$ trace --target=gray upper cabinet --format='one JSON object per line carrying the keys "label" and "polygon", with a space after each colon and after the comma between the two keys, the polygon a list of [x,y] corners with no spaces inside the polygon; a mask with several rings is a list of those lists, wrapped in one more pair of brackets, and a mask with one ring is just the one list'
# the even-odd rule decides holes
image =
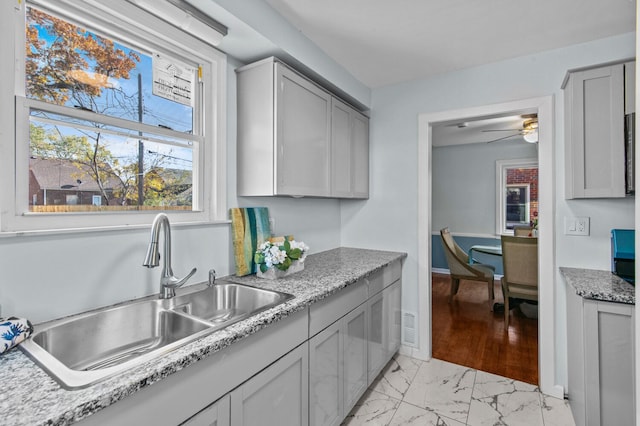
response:
{"label": "gray upper cabinet", "polygon": [[329,92],[274,58],[267,59],[236,69],[238,84],[237,94],[238,99],[237,189],[239,196],[299,196],[349,198],[368,198],[368,119],[350,106],[334,97]]}
{"label": "gray upper cabinet", "polygon": [[[630,112],[635,101],[634,93],[635,85],[632,86],[635,62],[627,62],[569,71],[563,83],[565,107],[565,198],[614,198],[625,197],[625,175],[624,124],[625,106]],[[625,74],[629,83],[625,94]]]}
{"label": "gray upper cabinet", "polygon": [[353,159],[352,163],[353,171],[352,183],[353,187],[352,198],[369,198],[369,118],[359,113],[354,113],[352,116],[353,123],[352,128],[352,149]]}
{"label": "gray upper cabinet", "polygon": [[332,101],[331,144],[331,191],[333,196],[345,198],[368,198],[369,192],[369,122],[368,118],[347,104],[333,97]]}

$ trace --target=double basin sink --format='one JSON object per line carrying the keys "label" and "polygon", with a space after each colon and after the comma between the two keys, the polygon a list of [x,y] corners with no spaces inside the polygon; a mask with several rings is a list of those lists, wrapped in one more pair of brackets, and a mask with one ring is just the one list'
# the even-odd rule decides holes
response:
{"label": "double basin sink", "polygon": [[65,388],[74,389],[82,388],[150,361],[198,339],[280,304],[294,296],[288,294],[219,280],[215,285],[197,284],[189,287],[171,299],[146,298],[37,325],[34,334],[20,345],[20,349]]}

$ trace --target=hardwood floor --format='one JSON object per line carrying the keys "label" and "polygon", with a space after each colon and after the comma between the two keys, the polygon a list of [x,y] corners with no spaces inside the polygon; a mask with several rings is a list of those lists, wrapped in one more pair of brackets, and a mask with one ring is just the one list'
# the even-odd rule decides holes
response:
{"label": "hardwood floor", "polygon": [[[434,358],[465,366],[532,384],[538,385],[538,340],[537,319],[526,318],[517,308],[511,311],[510,324],[508,332],[504,331],[504,312],[490,312],[486,283],[462,280],[457,294],[451,304],[448,300],[450,291],[450,279],[448,275],[433,273],[432,278],[432,354]],[[499,280],[495,280],[495,302],[502,302],[502,293]]]}

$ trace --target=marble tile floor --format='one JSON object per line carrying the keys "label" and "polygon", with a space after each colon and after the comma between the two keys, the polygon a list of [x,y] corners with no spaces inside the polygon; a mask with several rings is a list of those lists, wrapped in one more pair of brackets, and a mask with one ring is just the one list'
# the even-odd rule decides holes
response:
{"label": "marble tile floor", "polygon": [[396,354],[349,414],[342,425],[347,426],[372,425],[379,426],[398,425],[474,426],[478,425],[497,426],[571,426],[575,425],[570,409],[566,401],[544,395],[533,385],[439,360],[422,361],[405,356]]}

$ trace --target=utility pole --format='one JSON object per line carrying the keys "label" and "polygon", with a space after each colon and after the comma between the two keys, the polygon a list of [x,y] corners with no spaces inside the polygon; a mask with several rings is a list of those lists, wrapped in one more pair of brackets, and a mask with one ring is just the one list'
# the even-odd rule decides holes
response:
{"label": "utility pole", "polygon": [[[142,206],[144,203],[144,142],[140,138],[138,144],[138,169],[137,178],[138,200],[138,205]],[[138,73],[138,119],[141,124],[143,120],[143,107],[142,100],[143,102],[142,91],[142,77],[140,73]],[[139,132],[139,135],[142,136],[142,132]]]}

